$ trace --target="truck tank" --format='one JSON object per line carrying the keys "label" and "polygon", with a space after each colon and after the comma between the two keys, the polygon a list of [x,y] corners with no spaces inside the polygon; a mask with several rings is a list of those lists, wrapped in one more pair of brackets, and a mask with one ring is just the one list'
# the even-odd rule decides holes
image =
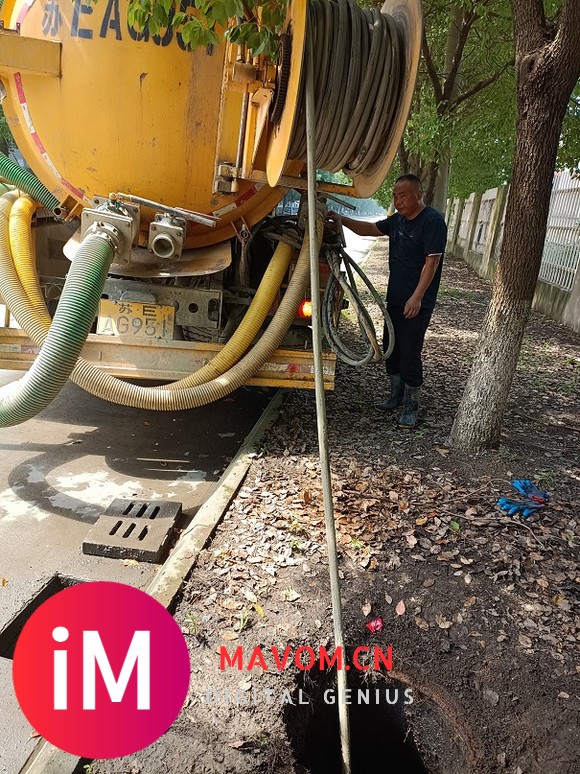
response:
{"label": "truck tank", "polygon": [[[98,323],[92,326],[82,356],[99,361],[108,376],[178,379],[220,353],[245,318],[256,318],[233,355],[234,364],[246,355],[258,332],[280,306],[299,263],[297,252],[304,224],[275,222],[269,215],[290,187],[305,191],[304,90],[307,45],[312,42],[316,70],[317,168],[345,172],[353,182],[348,185],[318,184],[321,195],[370,196],[380,186],[396,153],[410,106],[418,64],[422,26],[419,0],[388,0],[381,12],[361,10],[350,0],[289,0],[276,63],[263,55],[252,58],[245,47],[226,42],[190,52],[179,28],[163,27],[156,36],[128,24],[128,0],[5,0],[0,15],[0,94],[7,123],[35,181],[32,192],[0,159],[0,177],[33,195],[45,207],[16,205],[14,192],[7,194],[6,217],[32,220],[37,269],[19,267],[14,254],[27,239],[13,225],[0,265],[14,260],[23,293],[15,295],[0,276],[0,293],[25,331],[2,332],[12,338],[28,335],[32,342],[18,344],[20,358],[2,366],[29,368],[23,350],[41,346],[49,330],[44,309],[31,314],[40,328],[19,319],[41,294],[52,317],[63,282],[86,240],[100,239],[111,248],[98,297]],[[276,346],[275,376],[264,376],[262,365],[241,383],[278,384],[283,381],[309,387],[308,362]],[[260,301],[267,309],[256,317],[251,304],[264,280],[270,289]],[[301,288],[289,324],[300,324],[298,302],[308,298],[308,287]],[[195,15],[195,7],[184,0],[170,9]],[[116,389],[97,393],[124,403]],[[284,253],[281,266],[268,277],[278,253]],[[57,338],[70,339],[70,319]],[[322,246],[321,277],[329,276]],[[308,335],[302,318],[302,358]],[[64,255],[54,248],[60,241]],[[328,355],[329,375],[334,367]]]}

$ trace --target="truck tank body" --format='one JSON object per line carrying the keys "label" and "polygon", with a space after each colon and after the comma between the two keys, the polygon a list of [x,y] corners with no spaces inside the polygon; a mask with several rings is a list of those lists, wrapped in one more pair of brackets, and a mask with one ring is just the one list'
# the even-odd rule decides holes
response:
{"label": "truck tank body", "polygon": [[[285,190],[241,180],[237,191],[229,194],[213,193],[219,127],[221,160],[235,162],[243,97],[241,92],[223,90],[226,45],[219,46],[209,54],[204,50],[188,51],[179,33],[169,29],[156,36],[136,31],[127,24],[128,0],[101,0],[97,3],[62,0],[17,0],[5,4],[1,14],[6,28],[20,30],[20,41],[32,49],[26,62],[24,54],[16,53],[9,77],[4,79],[7,95],[2,104],[8,124],[30,168],[60,201],[69,198],[89,207],[96,196],[119,190],[167,205],[215,215],[220,219],[215,229],[190,224],[185,247],[192,248],[222,242],[234,236],[233,222],[242,218],[250,227],[263,218],[282,198]],[[153,215],[145,211],[142,229]]]}

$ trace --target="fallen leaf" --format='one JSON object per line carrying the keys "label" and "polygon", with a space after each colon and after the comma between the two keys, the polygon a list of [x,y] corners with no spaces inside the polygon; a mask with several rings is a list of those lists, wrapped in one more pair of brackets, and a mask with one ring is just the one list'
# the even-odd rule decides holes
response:
{"label": "fallen leaf", "polygon": [[450,527],[453,531],[458,532],[462,529],[461,528],[460,524],[456,521],[451,521],[449,524]]}
{"label": "fallen leaf", "polygon": [[440,447],[435,447],[435,449],[442,457],[446,457],[450,453],[450,449],[448,449]]}
{"label": "fallen leaf", "polygon": [[523,634],[520,634],[518,638],[519,643],[524,647],[529,648],[533,647],[532,646],[532,640],[527,636]]}
{"label": "fallen leaf", "polygon": [[424,581],[422,585],[424,588],[428,588],[433,586],[435,583],[436,582],[434,578],[429,578]]}
{"label": "fallen leaf", "polygon": [[413,535],[407,535],[406,537],[409,547],[413,548],[417,543],[417,538]]}
{"label": "fallen leaf", "polygon": [[256,603],[254,606],[254,608],[258,614],[260,618],[264,618],[265,614],[264,610],[263,609],[260,605]]}
{"label": "fallen leaf", "polygon": [[7,579],[3,577],[1,580],[0,585],[1,583],[1,587],[5,587],[7,585],[8,581]]}
{"label": "fallen leaf", "polygon": [[234,599],[228,598],[224,598],[219,601],[220,606],[228,610],[233,611],[239,610],[242,606],[242,604]]}
{"label": "fallen leaf", "polygon": [[418,526],[422,526],[426,524],[428,520],[427,517],[423,517],[416,519],[415,522]]}
{"label": "fallen leaf", "polygon": [[421,630],[426,631],[430,628],[429,624],[426,620],[422,618],[417,616],[415,619],[416,624]]}
{"label": "fallen leaf", "polygon": [[238,639],[238,633],[232,630],[227,630],[221,633],[221,637],[226,640],[232,641]]}
{"label": "fallen leaf", "polygon": [[404,615],[406,611],[406,607],[404,602],[402,599],[396,606],[395,610],[397,615],[400,616]]}
{"label": "fallen leaf", "polygon": [[124,558],[123,563],[125,566],[138,566],[139,564],[140,563],[136,560],[132,559],[125,559]]}
{"label": "fallen leaf", "polygon": [[300,594],[293,589],[289,587],[284,592],[284,594],[286,601],[291,602],[298,600],[301,596]]}
{"label": "fallen leaf", "polygon": [[440,613],[435,615],[435,620],[438,626],[443,629],[447,629],[454,625],[452,621],[448,620]]}
{"label": "fallen leaf", "polygon": [[362,611],[365,616],[366,616],[370,615],[372,607],[370,601],[366,600],[362,607]]}

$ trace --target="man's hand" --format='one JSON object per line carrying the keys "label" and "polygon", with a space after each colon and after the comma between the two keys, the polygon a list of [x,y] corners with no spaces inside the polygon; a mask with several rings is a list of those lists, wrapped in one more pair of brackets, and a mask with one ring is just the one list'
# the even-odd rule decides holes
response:
{"label": "man's hand", "polygon": [[341,225],[341,218],[335,211],[329,210],[327,215],[327,219],[330,230],[336,233],[340,233]]}
{"label": "man's hand", "polygon": [[408,319],[414,318],[418,315],[421,308],[421,299],[413,295],[408,300],[405,305],[404,310],[404,317]]}

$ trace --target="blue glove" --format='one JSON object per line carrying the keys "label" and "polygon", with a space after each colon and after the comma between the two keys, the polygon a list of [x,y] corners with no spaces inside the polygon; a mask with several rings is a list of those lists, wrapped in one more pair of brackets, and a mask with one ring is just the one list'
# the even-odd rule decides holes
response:
{"label": "blue glove", "polygon": [[497,504],[501,510],[506,511],[511,517],[519,513],[523,518],[527,518],[544,506],[538,503],[528,499],[522,501],[515,500],[503,497],[498,499]]}
{"label": "blue glove", "polygon": [[545,504],[550,498],[550,494],[547,492],[538,488],[531,480],[514,480],[512,483],[513,487],[522,495],[526,498],[539,505]]}

